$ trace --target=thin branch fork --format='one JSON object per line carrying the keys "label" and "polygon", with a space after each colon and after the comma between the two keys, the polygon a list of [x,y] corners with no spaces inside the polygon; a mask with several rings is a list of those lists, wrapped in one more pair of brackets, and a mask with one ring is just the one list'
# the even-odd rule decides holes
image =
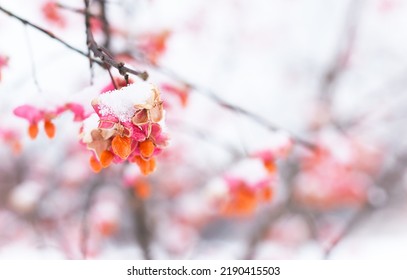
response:
{"label": "thin branch fork", "polygon": [[90,26],[89,4],[89,0],[84,0],[85,6],[85,18],[86,28],[87,44],[89,49],[93,54],[94,56],[100,58],[102,62],[117,69],[118,69],[119,73],[123,76],[128,80],[128,74],[132,74],[137,76],[143,80],[148,80],[148,73],[144,71],[143,72],[134,70],[127,67],[125,65],[123,62],[119,62],[113,59],[106,49],[98,45],[95,40],[92,32]]}
{"label": "thin branch fork", "polygon": [[100,15],[92,13],[92,12],[82,9],[69,6],[60,3],[56,3],[56,7],[74,13],[82,15],[88,15],[90,18],[100,20],[100,21],[102,25],[102,30],[104,34],[105,38],[103,45],[106,49],[109,49],[111,40],[110,26],[109,22],[107,18],[106,4],[106,0],[96,0],[99,4],[100,8]]}
{"label": "thin branch fork", "polygon": [[103,63],[115,68],[119,71],[120,75],[124,76],[125,77],[129,75],[127,74],[132,74],[137,76],[143,80],[147,80],[148,78],[148,74],[146,71],[142,71],[144,72],[134,70],[127,67],[125,65],[123,62],[119,62],[113,59],[110,55],[106,49],[100,46],[96,43],[90,30],[89,29],[88,34],[89,38],[88,45],[89,48],[92,52],[94,56],[100,58]]}

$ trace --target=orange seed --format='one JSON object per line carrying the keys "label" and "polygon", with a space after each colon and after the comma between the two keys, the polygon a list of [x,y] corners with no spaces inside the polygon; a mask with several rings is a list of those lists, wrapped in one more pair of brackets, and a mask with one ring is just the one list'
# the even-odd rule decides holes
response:
{"label": "orange seed", "polygon": [[112,221],[106,221],[108,220],[100,222],[97,225],[98,229],[102,236],[107,237],[112,236],[118,230],[118,226],[116,222]]}
{"label": "orange seed", "polygon": [[237,189],[232,192],[230,199],[226,203],[223,208],[221,212],[224,216],[238,216],[242,217],[247,216],[253,214],[257,206],[257,201],[256,196],[253,190],[249,189],[247,186],[242,184]]}
{"label": "orange seed", "polygon": [[35,139],[37,136],[39,131],[37,123],[33,123],[29,125],[28,129],[28,133],[31,139]]}
{"label": "orange seed", "polygon": [[143,199],[147,199],[150,195],[150,185],[144,180],[137,180],[137,182],[135,182],[133,190],[134,190],[135,195]]}
{"label": "orange seed", "polygon": [[92,169],[95,173],[99,173],[101,171],[102,167],[102,166],[99,161],[98,161],[94,155],[93,154],[90,158],[89,162]]}
{"label": "orange seed", "polygon": [[109,166],[113,160],[114,156],[115,155],[111,152],[107,150],[105,150],[101,153],[100,158],[100,162],[103,168],[105,168]]}
{"label": "orange seed", "polygon": [[150,158],[153,155],[155,147],[154,142],[149,139],[144,141],[139,144],[140,152],[141,156],[146,159]]}
{"label": "orange seed", "polygon": [[14,155],[19,155],[21,153],[22,149],[22,145],[20,141],[16,140],[14,140],[11,144],[12,152],[13,150]]}
{"label": "orange seed", "polygon": [[55,136],[56,128],[54,124],[49,120],[45,120],[44,123],[44,129],[48,137],[51,139]]}
{"label": "orange seed", "polygon": [[155,172],[154,171],[156,167],[156,163],[155,158],[150,158],[149,160],[145,160],[139,156],[135,156],[131,161],[135,163],[139,166],[140,170],[143,175],[147,175],[153,172]]}
{"label": "orange seed", "polygon": [[277,166],[274,160],[267,160],[263,162],[263,164],[266,170],[270,173],[275,173],[277,169]]}
{"label": "orange seed", "polygon": [[270,188],[265,188],[261,191],[260,196],[260,201],[266,202],[271,201],[271,200],[273,197],[273,190]]}
{"label": "orange seed", "polygon": [[123,159],[127,159],[131,152],[131,138],[123,136],[117,135],[113,138],[112,143],[112,147],[114,154],[115,154],[121,158]]}

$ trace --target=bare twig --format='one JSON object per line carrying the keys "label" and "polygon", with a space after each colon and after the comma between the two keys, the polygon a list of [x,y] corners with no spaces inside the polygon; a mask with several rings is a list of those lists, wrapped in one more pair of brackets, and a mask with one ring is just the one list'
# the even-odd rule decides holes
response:
{"label": "bare twig", "polygon": [[142,79],[143,80],[147,80],[148,78],[148,73],[144,71],[142,72],[131,69],[125,66],[126,65],[122,62],[118,62],[110,57],[108,53],[101,47],[96,43],[90,30],[88,31],[89,41],[89,46],[95,56],[99,58],[105,63],[117,69],[122,76],[126,77],[126,75],[131,74],[135,75]]}
{"label": "bare twig", "polygon": [[98,2],[100,6],[100,16],[102,23],[102,30],[104,34],[105,38],[103,45],[105,49],[109,49],[110,47],[111,36],[110,33],[110,26],[109,22],[107,18],[106,1],[107,0],[98,0]]}
{"label": "bare twig", "polygon": [[347,223],[340,234],[333,240],[325,250],[323,257],[323,259],[329,259],[331,254],[333,251],[343,239],[347,236],[363,221],[372,213],[372,209],[367,203],[366,205],[355,212],[354,214]]}
{"label": "bare twig", "polygon": [[118,87],[114,78],[109,67],[107,67],[107,70],[108,72],[113,85],[116,90],[118,89]]}
{"label": "bare twig", "polygon": [[86,13],[92,18],[101,18],[100,16],[93,14],[88,11],[88,12],[85,12],[83,9],[76,8],[59,3],[56,3],[56,5],[57,7],[71,12],[80,14],[85,15],[85,13]]}
{"label": "bare twig", "polygon": [[[389,110],[385,105],[383,95],[391,93],[392,97],[387,103],[391,103],[389,102],[400,104],[398,98],[403,96],[399,96],[407,91],[404,90],[406,86],[407,68],[404,69],[386,81],[378,88],[361,95],[368,95],[370,99],[374,99],[372,97],[379,95],[379,98],[373,101],[377,104],[372,105],[373,109],[368,112],[363,112],[358,111],[358,115],[351,118],[352,119],[337,121],[343,129],[351,130],[352,129],[359,130],[361,126],[365,125],[369,120],[373,116],[383,112]],[[360,103],[356,104],[360,106]]]}
{"label": "bare twig", "polygon": [[[148,73],[144,71],[142,72],[131,69],[125,66],[124,62],[119,62],[113,59],[111,55],[103,48],[98,45],[95,40],[92,32],[90,26],[90,22],[89,24],[90,19],[89,15],[85,12],[86,24],[86,31],[88,48],[91,50],[94,56],[100,58],[102,62],[108,65],[117,69],[121,75],[125,77],[129,74],[132,74],[137,76],[143,80],[147,80],[148,76]],[[89,0],[84,0],[85,6],[85,11],[88,11],[89,5]]]}
{"label": "bare twig", "polygon": [[89,61],[89,65],[91,76],[91,85],[93,84],[94,74],[93,63],[91,55],[91,51],[90,44],[89,40],[90,40],[88,35],[90,31],[91,27],[90,25],[89,6],[89,0],[85,0],[85,23],[87,43],[88,49],[87,54]]}
{"label": "bare twig", "polygon": [[31,61],[31,67],[34,83],[36,86],[38,91],[41,92],[42,92],[41,88],[39,84],[36,70],[34,58],[34,54],[32,48],[31,41],[29,36],[28,31],[25,24],[24,28],[27,45],[28,50],[30,59]]}
{"label": "bare twig", "polygon": [[[332,111],[332,102],[334,98],[335,88],[337,82],[341,77],[353,51],[354,45],[356,38],[356,34],[364,0],[355,0],[349,2],[345,18],[345,24],[343,32],[341,32],[337,42],[338,47],[332,59],[331,63],[323,74],[321,78],[319,89],[319,99],[316,103],[320,104],[322,109],[326,115],[323,119],[324,121],[329,121],[337,130],[339,132],[343,134],[347,134],[347,131],[333,118]],[[317,131],[321,128],[319,123],[318,126],[311,126],[312,129]]]}
{"label": "bare twig", "polygon": [[251,259],[255,258],[258,246],[264,238],[267,232],[274,223],[280,218],[284,215],[291,212],[295,204],[293,193],[293,181],[295,176],[298,172],[298,168],[297,164],[291,162],[287,162],[286,171],[281,173],[282,180],[284,180],[286,186],[288,191],[286,200],[279,205],[275,208],[271,208],[266,214],[263,219],[258,221],[258,226],[254,228],[254,229],[248,239],[249,240],[246,247],[246,250],[243,256],[243,259]]}
{"label": "bare twig", "polygon": [[323,77],[319,92],[322,100],[329,106],[332,101],[333,95],[332,97],[333,86],[339,78],[343,72],[344,68],[350,57],[353,48],[357,30],[357,26],[362,9],[362,5],[364,0],[353,0],[355,1],[350,1],[346,16],[345,22],[344,33],[341,34],[338,41],[338,49],[333,59],[332,65],[328,68]]}
{"label": "bare twig", "polygon": [[[87,53],[71,45],[62,39],[58,37],[49,31],[25,19],[20,17],[9,11],[0,6],[0,11],[17,20],[24,24],[24,25],[29,26],[34,29],[46,35],[52,39],[55,40],[74,52],[79,54],[85,57],[88,57]],[[93,62],[94,62],[98,64],[103,67],[106,65],[102,62],[93,58],[91,58]]]}
{"label": "bare twig", "polygon": [[[93,51],[95,56],[100,58],[102,61],[97,60],[93,58],[91,58],[93,62],[97,63],[103,67],[104,67],[105,63],[117,69],[121,75],[132,74],[137,76],[144,80],[148,79],[148,75],[145,71],[143,72],[137,71],[129,68],[124,65],[124,63],[116,61],[110,57],[107,56],[97,44],[93,41],[91,50]],[[51,38],[57,41],[69,49],[83,56],[88,57],[87,53],[74,47],[45,29],[25,19],[20,17],[6,9],[0,6],[0,11],[28,26],[29,26],[41,32]]]}
{"label": "bare twig", "polygon": [[49,31],[25,19],[20,17],[9,11],[0,6],[0,11],[15,19],[19,21],[25,25],[29,26],[45,34],[51,38],[57,41],[71,50],[84,56],[88,55],[84,52],[74,47],[58,37]]}
{"label": "bare twig", "polygon": [[268,211],[265,216],[265,219],[259,222],[257,227],[253,231],[248,240],[246,250],[243,255],[241,259],[254,259],[255,257],[258,245],[264,238],[267,232],[272,225],[281,217],[286,213],[287,213],[287,209],[291,203],[291,199],[289,199],[276,208],[273,208]]}
{"label": "bare twig", "polygon": [[[396,189],[396,186],[403,185],[399,182],[402,182],[405,174],[405,167],[407,163],[407,155],[403,154],[398,156],[394,161],[394,162],[387,171],[380,174],[376,181],[377,186],[381,187],[388,194],[390,189]],[[368,203],[361,208],[357,211],[354,214],[345,226],[341,233],[329,246],[325,251],[324,258],[327,259],[329,258],[332,252],[345,237],[349,235],[350,232],[360,225],[363,221],[377,210],[374,206]],[[387,200],[387,204],[391,201]]]}

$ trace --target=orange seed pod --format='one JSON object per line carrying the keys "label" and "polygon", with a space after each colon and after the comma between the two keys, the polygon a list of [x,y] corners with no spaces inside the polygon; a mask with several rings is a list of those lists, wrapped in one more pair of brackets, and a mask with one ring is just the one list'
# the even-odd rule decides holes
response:
{"label": "orange seed pod", "polygon": [[112,143],[112,147],[114,154],[115,154],[121,158],[123,159],[127,159],[131,152],[131,138],[123,136],[117,135],[113,138]]}
{"label": "orange seed pod", "polygon": [[265,160],[267,161],[263,161],[263,164],[265,168],[268,172],[269,173],[271,174],[276,172],[277,170],[277,166],[274,160]]}
{"label": "orange seed pod", "polygon": [[51,139],[55,136],[56,128],[54,124],[49,120],[45,120],[44,123],[44,129],[48,137]]}
{"label": "orange seed pod", "polygon": [[140,170],[143,175],[147,175],[153,172],[155,172],[154,171],[156,167],[156,163],[155,158],[150,158],[149,160],[145,160],[139,156],[135,156],[131,161],[135,163],[139,166]]}
{"label": "orange seed pod", "polygon": [[134,185],[133,189],[135,194],[136,195],[142,199],[147,199],[150,195],[150,185],[144,180],[137,180],[134,184]]}
{"label": "orange seed pod", "polygon": [[114,154],[111,152],[106,150],[102,152],[100,156],[100,162],[103,168],[104,168],[108,167],[111,163],[114,157]]}
{"label": "orange seed pod", "polygon": [[155,147],[154,143],[150,140],[149,139],[144,141],[139,144],[140,152],[141,156],[146,159],[150,158],[153,155]]}
{"label": "orange seed pod", "polygon": [[38,126],[38,124],[37,123],[33,123],[29,125],[28,129],[28,133],[31,139],[35,139],[37,136],[39,131]]}
{"label": "orange seed pod", "polygon": [[99,173],[101,171],[102,167],[102,166],[99,161],[98,161],[94,155],[93,154],[90,158],[89,162],[92,169],[95,173]]}

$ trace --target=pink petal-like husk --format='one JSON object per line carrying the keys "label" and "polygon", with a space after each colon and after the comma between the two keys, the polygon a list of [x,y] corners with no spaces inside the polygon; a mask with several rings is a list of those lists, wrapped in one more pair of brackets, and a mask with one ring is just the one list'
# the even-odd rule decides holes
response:
{"label": "pink petal-like husk", "polygon": [[27,120],[31,123],[37,123],[43,118],[44,114],[42,111],[30,105],[23,105],[14,109],[13,113],[17,116],[23,118]]}

